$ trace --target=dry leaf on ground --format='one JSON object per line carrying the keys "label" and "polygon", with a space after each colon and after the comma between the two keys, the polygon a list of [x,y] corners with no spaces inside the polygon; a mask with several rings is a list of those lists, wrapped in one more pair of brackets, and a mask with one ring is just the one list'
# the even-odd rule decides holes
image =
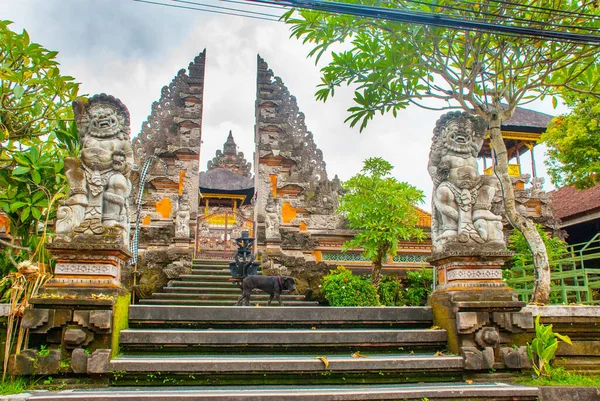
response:
{"label": "dry leaf on ground", "polygon": [[329,365],[329,361],[327,360],[326,356],[320,356],[322,357],[317,357],[317,359],[321,360],[323,363],[325,367],[325,369],[327,369]]}

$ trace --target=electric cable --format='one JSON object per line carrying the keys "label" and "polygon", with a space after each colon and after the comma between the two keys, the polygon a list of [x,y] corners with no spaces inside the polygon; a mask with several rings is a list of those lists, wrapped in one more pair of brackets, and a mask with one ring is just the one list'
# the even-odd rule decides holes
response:
{"label": "electric cable", "polygon": [[279,1],[267,0],[248,0],[262,3],[286,5],[292,7],[365,17],[407,23],[438,26],[452,29],[469,30],[507,35],[515,35],[543,39],[566,41],[582,44],[600,44],[600,36],[596,35],[554,31],[517,26],[510,26],[494,23],[488,23],[461,19],[438,14],[399,10],[377,7],[317,0],[283,0]]}
{"label": "electric cable", "polygon": [[[262,20],[266,21],[279,22],[279,18],[269,18],[257,16],[241,14],[237,13],[220,11],[208,9],[197,8],[193,7],[174,4],[162,3],[154,1],[146,0],[132,0],[136,2],[149,4],[168,7],[198,11],[227,15],[236,16],[255,19]],[[243,10],[237,10],[240,11],[245,11]]]}
{"label": "electric cable", "polygon": [[[490,12],[478,11],[446,5],[442,5],[420,0],[403,0],[409,3],[425,5],[462,12],[472,13],[480,15],[490,16],[496,19],[504,19],[509,21],[520,22],[531,24],[535,24],[543,26],[559,28],[566,28],[578,30],[584,30],[592,32],[600,32],[600,28],[594,28],[571,25],[563,25],[555,23],[541,21],[505,15],[495,14]],[[474,19],[487,22],[492,22],[489,18],[473,17],[468,17],[464,15],[460,17]],[[464,2],[466,3],[475,5],[479,5],[479,3],[471,2]],[[387,4],[394,4],[388,1]]]}
{"label": "electric cable", "polygon": [[186,0],[170,0],[171,2],[187,4],[218,9],[243,12],[255,15],[278,18],[280,17],[278,15],[270,14],[263,13],[228,7],[213,5],[204,3],[200,3]]}

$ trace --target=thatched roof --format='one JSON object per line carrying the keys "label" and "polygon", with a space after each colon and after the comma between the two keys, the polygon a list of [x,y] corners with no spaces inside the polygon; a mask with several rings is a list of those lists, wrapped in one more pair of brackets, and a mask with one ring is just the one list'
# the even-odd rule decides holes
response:
{"label": "thatched roof", "polygon": [[502,130],[511,131],[541,133],[545,131],[547,126],[553,118],[551,115],[519,107],[517,107],[514,112],[512,118],[502,123]]}
{"label": "thatched roof", "polygon": [[199,177],[199,187],[202,192],[209,192],[210,190],[227,191],[243,191],[254,188],[254,180],[239,174],[234,173],[228,169],[222,168],[215,168],[205,172],[200,172]]}

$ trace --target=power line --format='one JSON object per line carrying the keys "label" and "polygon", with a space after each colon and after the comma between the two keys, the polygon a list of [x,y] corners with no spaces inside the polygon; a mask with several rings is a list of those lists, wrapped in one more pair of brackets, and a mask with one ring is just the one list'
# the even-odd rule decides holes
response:
{"label": "power line", "polygon": [[554,14],[560,14],[573,16],[577,16],[587,18],[599,18],[599,15],[566,10],[561,10],[545,7],[532,5],[528,5],[520,4],[505,0],[487,0],[491,2],[507,5],[515,8],[519,8],[525,11],[530,11],[533,9],[544,11]]}
{"label": "power line", "polygon": [[242,9],[226,7],[213,5],[185,0],[169,0],[176,3],[190,4],[193,5],[226,10],[243,12],[256,15],[269,17],[273,17],[279,19],[280,15],[269,14],[257,12],[249,11]]}
{"label": "power line", "polygon": [[455,29],[462,29],[516,36],[524,36],[533,38],[572,42],[572,43],[600,45],[600,36],[596,35],[554,31],[516,26],[509,26],[495,23],[466,20],[445,15],[407,10],[401,10],[378,7],[318,0],[248,0],[262,3],[284,5],[292,7],[323,11],[334,13],[374,18],[406,23],[437,26]]}
{"label": "power line", "polygon": [[[149,4],[168,7],[198,11],[227,15],[236,16],[255,19],[269,21],[279,22],[279,17],[275,18],[268,18],[257,16],[236,13],[230,12],[219,11],[208,9],[202,9],[204,8],[186,6],[174,4],[162,3],[154,1],[146,0],[132,0],[136,2]],[[234,9],[240,12],[253,13],[245,10],[238,9]]]}
{"label": "power line", "polygon": [[[561,28],[567,28],[580,30],[584,30],[592,32],[600,32],[600,29],[570,25],[564,25],[523,18],[497,14],[490,12],[472,10],[467,8],[461,8],[452,6],[437,4],[425,1],[417,0],[405,0],[406,2],[416,4],[427,5],[435,8],[436,7],[451,10],[471,13],[479,15],[483,15],[507,20],[511,21],[515,21],[532,24],[536,24]],[[486,22],[490,22],[490,19],[477,17],[468,17],[468,18]],[[479,3],[468,1],[463,1],[462,3],[474,5],[481,5]],[[388,4],[394,4],[389,2],[388,2]]]}

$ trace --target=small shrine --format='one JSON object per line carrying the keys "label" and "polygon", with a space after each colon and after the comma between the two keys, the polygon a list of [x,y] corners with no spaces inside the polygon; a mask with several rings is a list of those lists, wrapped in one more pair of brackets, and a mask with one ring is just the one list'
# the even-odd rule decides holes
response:
{"label": "small shrine", "polygon": [[252,177],[251,163],[247,162],[243,153],[238,151],[231,130],[221,150],[217,150],[214,158],[207,163],[207,171],[199,173],[199,210],[195,248],[196,258],[209,259],[230,259],[236,251],[237,247],[235,239],[241,237],[242,232],[247,231],[252,236],[255,230],[251,203],[254,193],[254,181]]}

